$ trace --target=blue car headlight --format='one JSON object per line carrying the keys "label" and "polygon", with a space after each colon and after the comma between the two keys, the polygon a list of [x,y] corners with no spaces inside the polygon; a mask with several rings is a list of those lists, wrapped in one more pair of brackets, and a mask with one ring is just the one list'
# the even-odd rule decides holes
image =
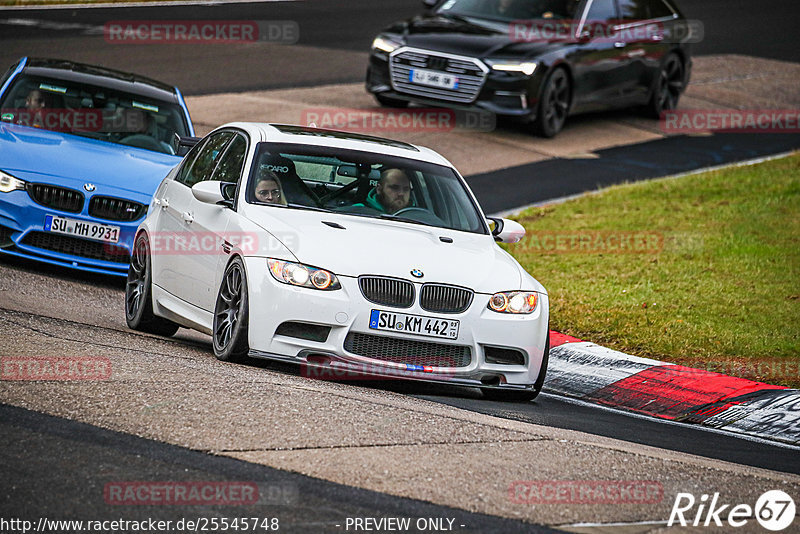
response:
{"label": "blue car headlight", "polygon": [[8,193],[17,190],[24,190],[27,184],[26,182],[15,177],[0,170],[0,192],[4,193]]}
{"label": "blue car headlight", "polygon": [[277,281],[287,284],[321,290],[335,290],[341,287],[336,275],[326,270],[308,266],[298,263],[269,258],[268,260],[269,270],[272,275]]}

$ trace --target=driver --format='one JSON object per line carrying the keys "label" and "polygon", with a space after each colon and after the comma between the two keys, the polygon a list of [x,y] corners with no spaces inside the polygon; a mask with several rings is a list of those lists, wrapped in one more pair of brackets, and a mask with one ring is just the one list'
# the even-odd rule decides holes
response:
{"label": "driver", "polygon": [[411,183],[409,177],[403,170],[396,168],[390,168],[382,171],[381,176],[376,187],[372,190],[368,194],[364,204],[381,212],[391,214],[410,206],[411,202]]}

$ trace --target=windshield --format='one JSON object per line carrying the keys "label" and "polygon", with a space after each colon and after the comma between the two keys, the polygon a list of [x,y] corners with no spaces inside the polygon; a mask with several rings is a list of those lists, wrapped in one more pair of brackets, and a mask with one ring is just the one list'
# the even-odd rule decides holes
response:
{"label": "windshield", "polygon": [[435,12],[441,15],[453,15],[480,18],[503,21],[510,21],[524,19],[572,19],[581,0],[447,0]]}
{"label": "windshield", "polygon": [[24,76],[17,79],[0,104],[1,121],[68,133],[169,154],[175,154],[172,143],[175,134],[185,137],[188,133],[182,109],[176,104],[111,90],[106,88],[40,77]]}
{"label": "windshield", "polygon": [[388,155],[313,146],[260,143],[257,149],[246,192],[247,203],[328,211],[356,216],[376,218],[390,218],[407,222],[469,232],[487,234],[488,228],[458,175],[452,168]]}

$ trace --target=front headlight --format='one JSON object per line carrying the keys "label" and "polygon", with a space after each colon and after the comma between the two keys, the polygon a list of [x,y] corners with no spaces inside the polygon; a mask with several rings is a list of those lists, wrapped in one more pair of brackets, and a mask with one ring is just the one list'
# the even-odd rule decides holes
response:
{"label": "front headlight", "polygon": [[508,292],[500,292],[493,294],[488,303],[488,308],[496,312],[502,313],[521,314],[527,314],[532,313],[535,309],[539,298],[535,292],[517,291],[512,291]]}
{"label": "front headlight", "polygon": [[530,77],[535,71],[538,65],[536,62],[522,61],[494,60],[487,60],[485,61],[493,70],[507,72],[520,72]]}
{"label": "front headlight", "polygon": [[321,290],[335,290],[340,288],[341,286],[336,276],[332,273],[326,270],[308,266],[299,263],[291,262],[269,258],[268,261],[269,270],[273,277],[279,282],[297,286]]}
{"label": "front headlight", "polygon": [[4,193],[8,193],[17,190],[24,190],[26,186],[26,182],[8,174],[0,170],[0,192]]}
{"label": "front headlight", "polygon": [[372,45],[372,49],[381,51],[387,53],[387,54],[392,52],[396,49],[401,46],[401,44],[386,37],[379,36],[374,39]]}

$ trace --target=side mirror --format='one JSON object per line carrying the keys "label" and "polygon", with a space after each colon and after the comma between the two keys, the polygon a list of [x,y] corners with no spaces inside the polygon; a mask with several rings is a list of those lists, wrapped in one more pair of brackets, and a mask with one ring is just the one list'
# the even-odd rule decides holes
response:
{"label": "side mirror", "polygon": [[186,155],[192,147],[193,147],[203,138],[197,137],[188,137],[190,136],[182,137],[175,133],[172,142],[172,147],[176,155],[182,157]]}
{"label": "side mirror", "polygon": [[494,223],[494,229],[491,231],[496,241],[506,243],[515,243],[520,241],[525,235],[525,228],[515,221],[507,219],[495,218],[488,218],[488,220]]}
{"label": "side mirror", "polygon": [[201,202],[211,204],[216,204],[226,200],[223,195],[222,189],[225,184],[219,181],[202,181],[193,185],[191,189],[194,197]]}

